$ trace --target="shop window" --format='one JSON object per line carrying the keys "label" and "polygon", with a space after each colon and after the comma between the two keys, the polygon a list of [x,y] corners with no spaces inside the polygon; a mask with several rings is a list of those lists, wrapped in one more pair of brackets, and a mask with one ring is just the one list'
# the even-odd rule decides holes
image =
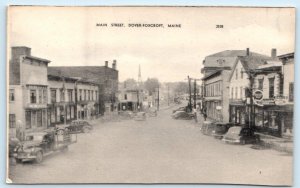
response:
{"label": "shop window", "polygon": [[15,114],[9,114],[9,128],[16,128],[16,118]]}
{"label": "shop window", "polygon": [[274,78],[269,78],[269,98],[274,98]]}
{"label": "shop window", "polygon": [[15,94],[14,89],[9,89],[9,100],[10,102],[15,101]]}
{"label": "shop window", "polygon": [[42,110],[39,110],[36,112],[37,116],[36,114],[37,118],[37,127],[42,127]]}
{"label": "shop window", "polygon": [[26,129],[30,129],[31,127],[31,111],[26,111],[25,114],[26,128]]}
{"label": "shop window", "polygon": [[289,102],[293,102],[294,94],[294,83],[293,82],[289,84]]}

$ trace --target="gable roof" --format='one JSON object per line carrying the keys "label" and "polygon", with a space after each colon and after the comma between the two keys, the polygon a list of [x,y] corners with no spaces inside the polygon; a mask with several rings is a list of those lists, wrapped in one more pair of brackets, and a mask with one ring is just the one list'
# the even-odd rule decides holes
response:
{"label": "gable roof", "polygon": [[230,81],[232,77],[238,63],[241,62],[242,66],[247,74],[249,74],[249,70],[253,70],[258,68],[261,65],[265,64],[267,60],[272,60],[272,58],[267,56],[266,57],[260,56],[244,56],[242,57],[238,57],[238,58],[233,67],[231,73],[229,77],[229,81]]}
{"label": "gable roof", "polygon": [[[261,54],[254,52],[249,52],[249,56],[247,56],[246,51],[247,50],[226,50],[213,54],[209,55],[205,57],[204,66],[205,67],[210,67],[215,66],[219,67],[226,66],[232,67],[236,64],[237,60],[237,58],[242,57],[254,57],[265,59],[270,58],[269,56]],[[221,58],[222,62],[220,64],[220,60]]]}

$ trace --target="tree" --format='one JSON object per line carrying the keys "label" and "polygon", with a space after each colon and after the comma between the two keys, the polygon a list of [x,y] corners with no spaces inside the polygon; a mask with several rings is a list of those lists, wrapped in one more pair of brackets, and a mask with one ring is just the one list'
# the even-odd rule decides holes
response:
{"label": "tree", "polygon": [[144,86],[147,91],[148,89],[148,91],[151,96],[153,92],[154,93],[159,86],[159,82],[157,78],[149,78],[144,82]]}
{"label": "tree", "polygon": [[175,93],[179,94],[183,94],[188,93],[188,88],[189,86],[187,82],[179,82],[177,83],[176,84],[176,85],[174,89]]}

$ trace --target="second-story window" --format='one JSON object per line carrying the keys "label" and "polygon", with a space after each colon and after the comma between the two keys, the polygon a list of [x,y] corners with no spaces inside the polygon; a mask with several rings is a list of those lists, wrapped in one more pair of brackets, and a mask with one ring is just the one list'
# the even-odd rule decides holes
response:
{"label": "second-story window", "polygon": [[235,90],[235,97],[237,100],[238,91],[238,87],[236,87]]}
{"label": "second-story window", "polygon": [[88,99],[90,102],[90,90],[88,90]]}
{"label": "second-story window", "polygon": [[293,102],[294,94],[294,83],[292,82],[290,83],[289,84],[289,102]]}
{"label": "second-story window", "polygon": [[233,89],[234,90],[233,86],[232,88],[231,86],[231,97],[233,100],[234,96],[233,98],[234,93]]}
{"label": "second-story window", "polygon": [[45,89],[42,90],[43,94],[43,103],[47,103],[47,90]]}
{"label": "second-story window", "polygon": [[243,89],[244,88],[240,87],[240,99],[244,98],[243,97]]}
{"label": "second-story window", "polygon": [[86,90],[84,90],[84,100],[87,100],[87,97]]}
{"label": "second-story window", "polygon": [[73,90],[72,89],[68,89],[68,98],[69,102],[72,102],[73,100]]}
{"label": "second-story window", "polygon": [[36,94],[36,90],[30,90],[30,103],[34,104],[35,102],[36,104],[37,95]]}
{"label": "second-story window", "polygon": [[127,100],[127,94],[124,94],[124,100]]}
{"label": "second-story window", "polygon": [[79,101],[82,101],[82,89],[79,89]]}
{"label": "second-story window", "polygon": [[263,90],[263,83],[264,79],[258,79],[258,90],[264,91]]}
{"label": "second-story window", "polygon": [[41,89],[39,89],[38,92],[38,96],[39,100],[38,103],[43,103],[42,99],[43,101],[42,97],[43,98],[42,96],[43,94]]}
{"label": "second-story window", "polygon": [[269,98],[274,98],[274,78],[269,78]]}
{"label": "second-story window", "polygon": [[56,97],[56,89],[50,89],[51,97],[51,103],[56,103],[57,102]]}
{"label": "second-story window", "polygon": [[15,101],[15,94],[14,89],[9,89],[9,100],[10,102]]}
{"label": "second-story window", "polygon": [[242,67],[240,71],[241,77],[242,80],[243,78],[243,71]]}
{"label": "second-story window", "polygon": [[95,95],[96,102],[98,99],[98,92],[96,90]]}
{"label": "second-story window", "polygon": [[60,100],[61,102],[65,101],[65,96],[64,89],[60,89]]}
{"label": "second-story window", "polygon": [[238,78],[238,71],[236,69],[236,81]]}

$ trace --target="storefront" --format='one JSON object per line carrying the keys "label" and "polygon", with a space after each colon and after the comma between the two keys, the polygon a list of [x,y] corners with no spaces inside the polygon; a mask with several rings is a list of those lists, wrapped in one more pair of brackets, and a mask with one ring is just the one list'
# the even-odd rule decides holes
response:
{"label": "storefront", "polygon": [[235,123],[242,125],[244,125],[248,124],[248,117],[247,108],[243,101],[239,100],[240,101],[231,101],[230,104],[229,111],[230,115],[229,120],[230,122]]}
{"label": "storefront", "polygon": [[256,129],[260,132],[262,132],[271,135],[281,137],[285,136],[288,137],[292,137],[293,127],[293,105],[285,105],[281,106],[277,105],[267,105],[263,106],[255,106],[255,123]]}
{"label": "storefront", "polygon": [[214,100],[210,101],[206,101],[206,109],[207,117],[213,120],[221,122],[223,121],[222,112],[223,108],[222,110],[222,101],[217,100]]}

